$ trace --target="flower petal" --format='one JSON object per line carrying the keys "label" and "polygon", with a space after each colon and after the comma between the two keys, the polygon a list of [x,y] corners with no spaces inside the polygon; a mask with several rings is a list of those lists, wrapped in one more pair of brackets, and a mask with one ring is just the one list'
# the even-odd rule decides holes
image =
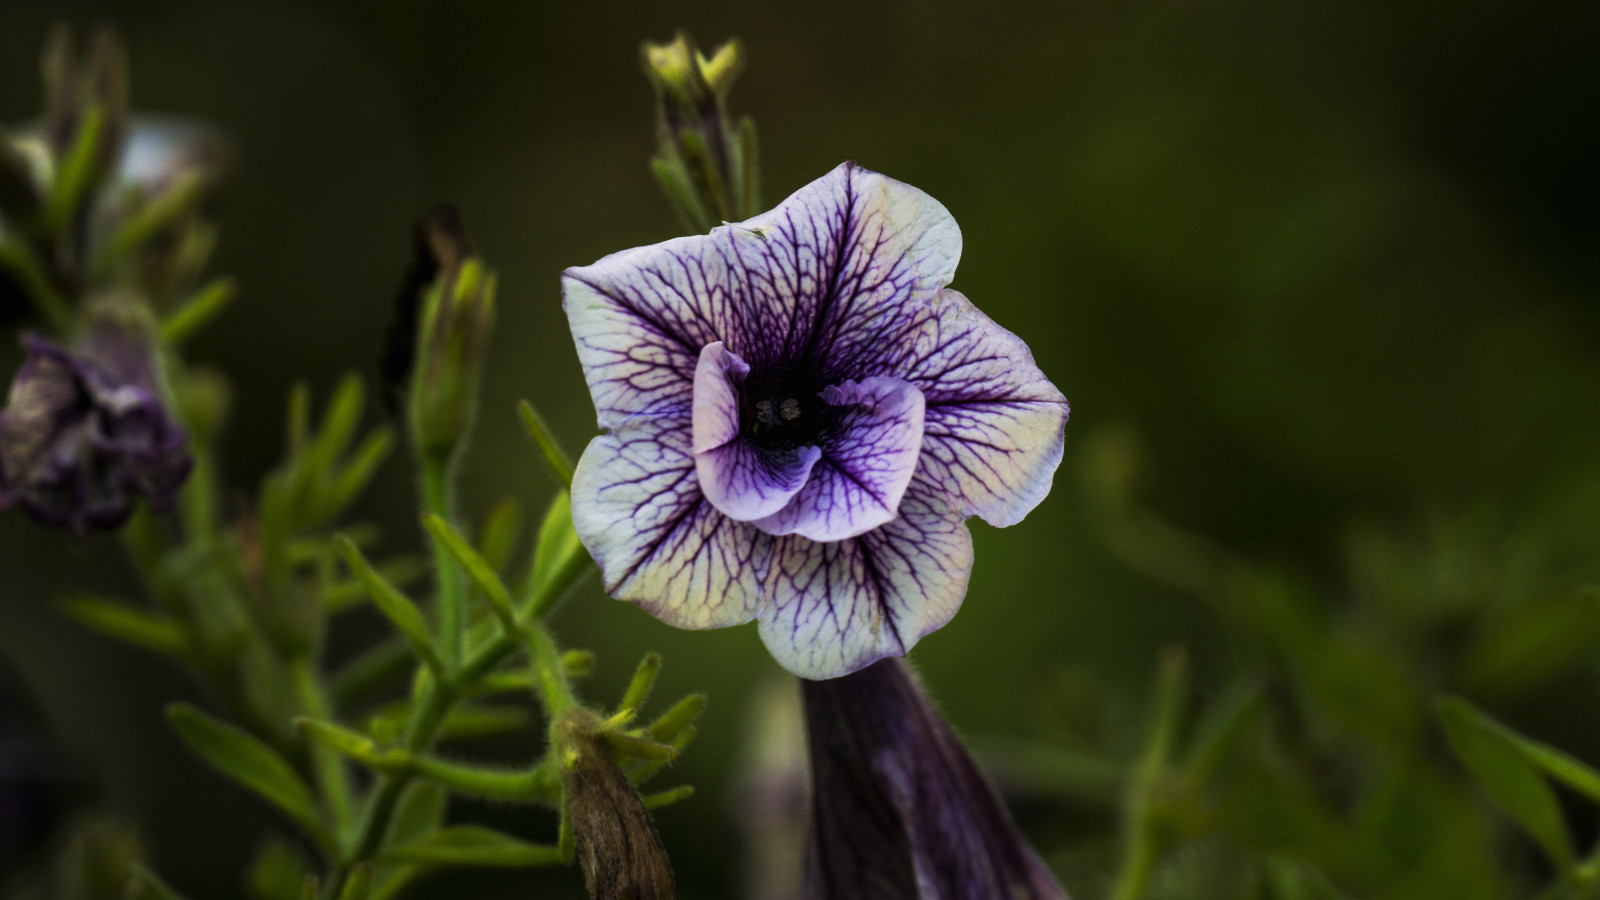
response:
{"label": "flower petal", "polygon": [[735,264],[740,319],[751,324],[729,343],[759,370],[787,365],[816,371],[824,384],[877,372],[871,364],[889,346],[911,345],[922,330],[921,311],[953,276],[961,251],[961,234],[953,218],[942,204],[917,188],[846,162],[760,216],[713,232],[711,238],[727,243]]}
{"label": "flower petal", "polygon": [[773,535],[797,534],[815,541],[836,541],[860,535],[894,519],[917,466],[924,430],[924,399],[918,388],[896,378],[877,376],[829,387],[821,393],[826,403],[849,408],[835,428],[838,436],[827,442],[809,479],[784,508],[754,524]]}
{"label": "flower petal", "polygon": [[815,445],[774,451],[758,448],[740,435],[738,388],[750,367],[718,341],[703,348],[695,377],[693,416],[693,449],[700,486],[707,499],[721,512],[738,521],[758,520],[782,509],[805,483],[821,452]]}
{"label": "flower petal", "polygon": [[633,415],[687,415],[692,403],[694,378],[701,350],[709,343],[727,338],[732,329],[729,308],[729,270],[720,253],[706,236],[693,236],[610,255],[590,266],[567,269],[563,276],[563,302],[602,428],[612,428]]}
{"label": "flower petal", "polygon": [[683,628],[713,628],[743,623],[754,617],[771,539],[750,525],[730,519],[717,511],[701,493],[690,448],[690,425],[687,418],[640,418],[591,441],[576,467],[572,488],[573,522],[580,539],[599,564],[608,595],[633,602],[667,623]]}
{"label": "flower petal", "polygon": [[943,626],[957,611],[965,594],[973,560],[971,537],[960,515],[914,485],[903,498],[898,518],[857,538],[824,544],[793,535],[776,540],[766,582],[768,600],[759,613],[760,635],[780,665],[802,678],[825,679],[847,674],[884,657],[903,655],[923,636]]}
{"label": "flower petal", "polygon": [[956,508],[1001,527],[1016,524],[1048,494],[1063,452],[1064,429],[1069,413],[1068,401],[1035,364],[1030,350],[1021,339],[992,321],[959,292],[946,288],[936,300],[936,338],[908,364],[906,378],[921,389],[926,399],[925,430],[919,477],[947,496]]}

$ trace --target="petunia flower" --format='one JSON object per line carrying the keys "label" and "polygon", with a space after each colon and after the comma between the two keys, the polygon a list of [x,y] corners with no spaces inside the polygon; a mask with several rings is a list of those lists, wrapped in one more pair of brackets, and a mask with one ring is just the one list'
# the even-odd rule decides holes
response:
{"label": "petunia flower", "polygon": [[1026,345],[949,287],[962,248],[959,228],[941,203],[910,186],[847,162],[762,215],[694,236],[618,253],[564,274],[564,302],[602,429],[577,464],[571,497],[576,532],[600,565],[607,591],[678,627],[709,629],[757,620],[762,638],[780,664],[804,678],[832,678],[909,649],[956,614],[972,567],[972,542],[964,520],[975,514],[1000,527],[1018,522],[1047,495],[1061,454],[1068,403],[1035,364]]}
{"label": "petunia flower", "polygon": [[811,811],[803,892],[804,900],[1066,900],[1066,895],[1016,829],[1000,799],[902,661],[890,659],[835,680],[802,682],[812,781]]}
{"label": "petunia flower", "polygon": [[18,505],[39,522],[81,533],[94,529],[115,529],[127,520],[141,497],[156,511],[169,510],[192,465],[184,433],[162,401],[155,366],[154,351],[137,330],[112,326],[88,329],[74,354],[35,334],[25,334],[21,341],[29,356],[11,384],[7,407],[0,411],[0,509]]}

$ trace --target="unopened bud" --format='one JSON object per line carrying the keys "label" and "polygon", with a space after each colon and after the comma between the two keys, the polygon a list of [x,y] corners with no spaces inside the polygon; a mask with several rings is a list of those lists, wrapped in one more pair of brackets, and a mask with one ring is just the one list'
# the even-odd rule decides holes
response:
{"label": "unopened bud", "polygon": [[[418,451],[426,458],[451,458],[463,445],[475,418],[481,371],[494,321],[496,277],[474,254],[456,212],[446,206],[418,225],[416,257],[400,298],[396,329],[391,331],[390,355],[403,352],[407,343],[415,345],[409,372],[410,417]],[[411,330],[402,326],[409,313],[413,324]],[[396,367],[386,355],[385,371]]]}
{"label": "unopened bud", "polygon": [[652,166],[666,193],[690,226],[703,233],[723,221],[741,220],[758,213],[754,127],[748,119],[730,121],[725,100],[744,63],[741,44],[730,40],[708,58],[699,52],[689,37],[682,32],[670,44],[645,44],[642,53],[644,68],[657,92],[659,120],[659,149]]}
{"label": "unopened bud", "polygon": [[578,863],[583,873],[587,889],[594,900],[671,900],[675,893],[671,867],[657,831],[632,782],[596,736],[597,718],[580,708],[567,714],[551,729],[561,756]]}

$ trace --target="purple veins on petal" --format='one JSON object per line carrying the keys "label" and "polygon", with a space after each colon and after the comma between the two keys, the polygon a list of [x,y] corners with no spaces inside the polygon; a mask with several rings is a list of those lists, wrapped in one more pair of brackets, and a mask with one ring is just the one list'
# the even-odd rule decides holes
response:
{"label": "purple veins on petal", "polygon": [[1067,402],[1036,367],[1026,345],[948,288],[961,252],[961,232],[946,208],[918,189],[846,162],[760,216],[699,235],[617,253],[563,274],[564,303],[602,430],[580,462],[571,500],[580,537],[600,563],[608,591],[683,627],[716,627],[760,618],[762,635],[780,662],[808,678],[831,677],[898,653],[952,617],[965,592],[972,556],[964,518],[977,514],[998,525],[1014,524],[1046,496],[1060,457]]}
{"label": "purple veins on petal", "polygon": [[[759,520],[783,508],[804,485],[822,451],[811,445],[764,447],[741,436],[740,390],[750,366],[717,341],[703,349],[695,377],[692,431],[697,476],[707,500],[722,513],[738,521]],[[759,401],[766,404],[766,414],[780,419],[783,410],[773,411],[770,401]]]}
{"label": "purple veins on petal", "polygon": [[819,394],[825,403],[842,411],[808,481],[782,510],[756,522],[761,529],[775,535],[796,534],[814,541],[836,541],[861,535],[894,519],[917,466],[924,430],[924,396],[915,386],[895,378],[875,376],[826,388]]}
{"label": "purple veins on petal", "polygon": [[801,678],[829,678],[853,671],[885,657],[905,655],[924,636],[946,624],[957,612],[967,587],[973,560],[972,537],[961,516],[947,511],[937,497],[923,491],[914,483],[902,501],[897,519],[855,538],[822,544],[793,534],[775,540],[765,583],[765,601],[758,613],[759,632],[776,661]]}

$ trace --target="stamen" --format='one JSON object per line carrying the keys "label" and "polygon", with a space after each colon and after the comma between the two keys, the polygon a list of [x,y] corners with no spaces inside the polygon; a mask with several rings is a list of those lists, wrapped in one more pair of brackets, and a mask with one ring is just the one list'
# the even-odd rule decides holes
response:
{"label": "stamen", "polygon": [[787,421],[792,421],[800,417],[801,412],[799,403],[797,399],[790,398],[782,401],[779,412],[782,418]]}

